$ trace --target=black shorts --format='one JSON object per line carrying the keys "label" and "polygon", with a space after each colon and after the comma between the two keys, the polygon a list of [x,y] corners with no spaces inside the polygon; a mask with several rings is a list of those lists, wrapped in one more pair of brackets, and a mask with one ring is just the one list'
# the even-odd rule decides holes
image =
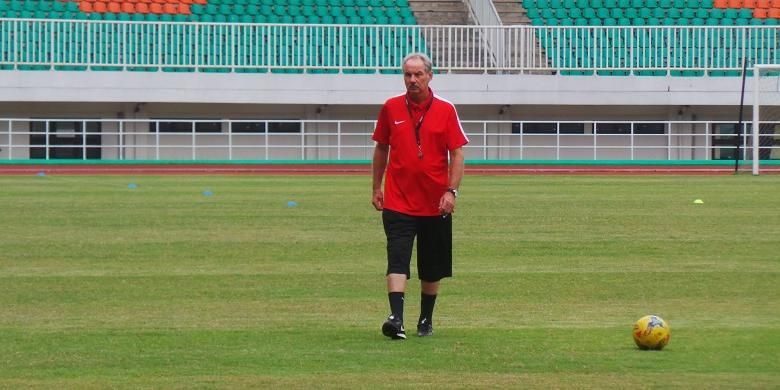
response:
{"label": "black shorts", "polygon": [[385,209],[382,214],[384,228],[387,239],[387,274],[406,274],[408,280],[410,276],[410,266],[413,244],[416,236],[417,240],[417,267],[419,279],[430,282],[436,282],[443,278],[452,276],[452,215],[423,217],[409,215]]}

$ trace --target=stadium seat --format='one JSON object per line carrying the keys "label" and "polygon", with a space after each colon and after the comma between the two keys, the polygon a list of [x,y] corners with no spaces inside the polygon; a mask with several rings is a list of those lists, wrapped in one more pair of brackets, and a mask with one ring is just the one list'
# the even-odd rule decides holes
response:
{"label": "stadium seat", "polygon": [[[275,23],[371,24],[414,25],[416,21],[407,0],[86,0],[76,1],[54,0],[0,0],[0,16],[7,16],[9,12],[13,12],[12,16],[93,20],[185,22]],[[328,46],[313,46],[307,49],[305,56],[301,53],[291,53],[286,59],[288,65],[302,65],[310,67],[309,72],[319,74],[338,72],[336,68],[317,66],[322,64],[339,65],[331,59],[334,54],[351,50],[340,38],[328,38]],[[393,35],[374,37],[371,42],[356,41],[354,49],[361,57],[358,63],[372,66],[397,67],[399,59],[385,53],[381,58],[374,58],[365,47],[371,48],[373,53],[379,53],[387,49],[394,39]],[[202,41],[220,45],[216,52],[209,48],[202,65],[208,65],[201,70],[207,73],[223,72],[232,70],[222,66],[226,57],[232,53],[230,40],[234,39],[220,32],[209,32],[213,36]],[[102,71],[123,69],[109,64],[120,61],[118,56],[126,39],[117,39],[110,43],[112,53],[95,53],[97,64],[90,69]],[[129,66],[128,71],[155,71],[162,70],[167,72],[192,71],[172,62],[170,66],[151,64],[143,66]],[[562,23],[571,24],[575,22],[563,7],[574,0],[541,0],[554,3]],[[142,39],[150,45],[142,50],[153,51],[158,38],[153,34]],[[276,40],[271,52],[283,50],[288,43]],[[247,67],[236,67],[235,72],[250,73],[261,68]],[[83,66],[58,65],[56,69],[85,70]],[[375,73],[375,68],[354,68],[353,72]],[[299,69],[276,68],[276,72],[303,72]],[[170,57],[164,53],[153,61],[164,60]],[[397,69],[383,69],[383,73],[396,73]],[[408,43],[398,42],[399,47],[408,47]],[[414,37],[415,42],[422,42],[422,37]],[[164,38],[166,44],[175,37]],[[617,0],[610,0],[610,6],[615,5]],[[130,64],[135,60],[126,60]]]}
{"label": "stadium seat", "polygon": [[[522,2],[533,25],[564,26],[611,26],[615,25],[652,26],[745,26],[777,25],[780,14],[780,0],[559,0],[523,0]],[[741,47],[744,41],[738,33],[716,35],[706,42],[721,42],[724,49],[706,53],[702,51],[696,52],[694,57],[687,51],[675,53],[677,59],[693,63],[686,65],[694,67],[707,65],[702,62],[694,62],[691,58],[709,58],[715,66],[733,67],[736,56],[727,52],[729,48],[736,49],[737,56],[742,55]],[[670,38],[663,35],[650,41],[655,44],[671,40],[672,48],[676,49],[705,42],[703,38],[693,41],[681,37]],[[540,44],[546,49],[552,64],[560,64],[568,60],[565,51],[559,54],[562,58],[554,58],[553,40],[540,36]],[[690,77],[703,75],[702,71],[691,69],[675,69],[673,75]],[[598,60],[616,63],[626,60],[621,57],[621,50],[617,47],[614,52],[614,59],[609,59],[609,52],[599,52],[608,56]],[[620,70],[598,71],[598,75],[616,75],[626,73]],[[726,70],[712,73],[719,76],[732,76],[734,71]],[[638,71],[634,74],[656,75],[665,72],[648,71],[644,72]],[[665,58],[654,56],[658,62],[654,66],[665,66]],[[773,45],[765,43],[754,47],[764,50]],[[602,48],[610,39],[597,39]],[[567,70],[561,74],[582,74],[582,72]],[[773,7],[773,1],[779,2],[778,7]],[[579,61],[588,57],[574,57]],[[570,66],[584,66],[580,63]],[[733,62],[724,62],[726,58]]]}

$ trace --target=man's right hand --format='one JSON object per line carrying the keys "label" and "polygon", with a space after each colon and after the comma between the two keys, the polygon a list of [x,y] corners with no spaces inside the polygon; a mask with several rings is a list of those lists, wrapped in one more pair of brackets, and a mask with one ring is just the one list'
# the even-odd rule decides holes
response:
{"label": "man's right hand", "polygon": [[383,210],[383,193],[381,189],[378,189],[373,191],[372,199],[372,203],[376,210],[380,211]]}

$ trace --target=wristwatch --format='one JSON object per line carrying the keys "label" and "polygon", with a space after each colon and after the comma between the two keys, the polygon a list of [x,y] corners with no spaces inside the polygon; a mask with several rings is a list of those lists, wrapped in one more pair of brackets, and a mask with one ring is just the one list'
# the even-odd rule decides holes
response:
{"label": "wristwatch", "polygon": [[455,198],[457,198],[459,194],[458,190],[453,188],[447,188],[447,192],[448,192],[452,193]]}

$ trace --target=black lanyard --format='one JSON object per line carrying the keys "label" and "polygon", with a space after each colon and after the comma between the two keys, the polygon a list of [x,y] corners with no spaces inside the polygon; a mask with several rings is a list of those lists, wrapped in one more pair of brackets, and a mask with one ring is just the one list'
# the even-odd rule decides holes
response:
{"label": "black lanyard", "polygon": [[[416,142],[418,149],[418,158],[421,159],[423,158],[423,154],[421,144],[420,130],[424,120],[433,102],[433,98],[432,95],[429,99],[429,101],[421,115],[419,120],[415,125],[415,134]],[[409,98],[405,98],[405,102],[410,119],[414,120],[408,99]]]}

